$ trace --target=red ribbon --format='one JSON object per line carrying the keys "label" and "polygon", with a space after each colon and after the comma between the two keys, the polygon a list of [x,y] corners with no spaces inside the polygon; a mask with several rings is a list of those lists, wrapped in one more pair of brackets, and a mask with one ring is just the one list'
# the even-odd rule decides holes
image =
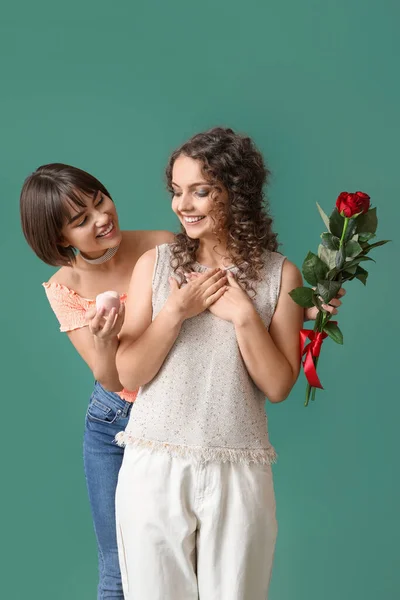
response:
{"label": "red ribbon", "polygon": [[[317,374],[314,362],[314,358],[317,358],[320,354],[322,343],[324,339],[329,335],[325,332],[321,332],[305,329],[300,330],[301,350],[301,356],[305,355],[303,362],[303,367],[307,380],[311,387],[323,389],[321,383]],[[305,346],[307,339],[311,341]]]}

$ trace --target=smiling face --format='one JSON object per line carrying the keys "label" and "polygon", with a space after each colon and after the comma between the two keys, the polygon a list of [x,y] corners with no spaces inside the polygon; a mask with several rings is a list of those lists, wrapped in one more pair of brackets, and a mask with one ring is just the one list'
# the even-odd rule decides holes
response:
{"label": "smiling face", "polygon": [[215,204],[227,204],[228,194],[222,185],[216,185],[208,180],[203,173],[201,162],[181,154],[175,161],[172,170],[172,179],[171,186],[173,191],[172,208],[178,217],[188,236],[193,239],[205,239],[209,238],[215,240],[216,223],[215,214]]}
{"label": "smiling face", "polygon": [[109,248],[117,247],[121,241],[122,237],[119,227],[118,218],[114,203],[110,198],[100,191],[92,195],[80,194],[80,198],[82,201],[82,206],[67,200],[67,207],[68,217],[62,229],[62,245],[76,247],[82,254],[91,258],[95,258],[101,256]]}

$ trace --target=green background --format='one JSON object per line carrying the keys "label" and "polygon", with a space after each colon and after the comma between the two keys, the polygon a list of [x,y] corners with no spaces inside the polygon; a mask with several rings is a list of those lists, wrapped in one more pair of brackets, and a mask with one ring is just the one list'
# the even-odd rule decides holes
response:
{"label": "green background", "polygon": [[125,2],[54,2],[36,1],[3,6],[0,22],[1,90],[0,99],[2,224],[1,247],[2,422],[1,571],[0,596],[9,600],[95,600],[97,577],[96,552],[82,466],[82,430],[93,379],[57,324],[40,285],[53,271],[39,262],[24,242],[19,226],[18,199],[23,179],[41,163],[57,161],[74,164],[97,175],[113,193],[124,228],[176,228],[162,176],[169,152],[191,134],[221,123],[251,134],[264,153],[273,172],[269,195],[283,250],[299,266],[308,249],[315,250],[323,227],[315,207],[316,200],[329,212],[340,190],[367,191],[379,209],[379,237],[395,241],[376,251],[367,288],[352,282],[339,317],[346,344],[341,348],[328,341],[324,347],[319,373],[326,388],[306,410],[303,406],[304,375],[285,404],[268,407],[271,437],[280,457],[274,476],[280,529],[270,600],[394,600],[400,597],[398,432],[400,412],[397,382],[399,323],[398,245],[396,239],[400,215],[398,189],[400,84],[398,74],[400,9],[396,0],[302,0],[147,1]]}

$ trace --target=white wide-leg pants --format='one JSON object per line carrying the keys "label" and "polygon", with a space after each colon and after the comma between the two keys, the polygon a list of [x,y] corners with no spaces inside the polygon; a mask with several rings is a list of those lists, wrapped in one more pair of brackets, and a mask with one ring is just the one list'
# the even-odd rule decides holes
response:
{"label": "white wide-leg pants", "polygon": [[116,502],[118,546],[125,600],[267,600],[277,531],[274,494],[271,467],[266,465],[209,462],[197,462],[192,458],[177,458],[167,454],[128,446],[125,451],[117,488]]}

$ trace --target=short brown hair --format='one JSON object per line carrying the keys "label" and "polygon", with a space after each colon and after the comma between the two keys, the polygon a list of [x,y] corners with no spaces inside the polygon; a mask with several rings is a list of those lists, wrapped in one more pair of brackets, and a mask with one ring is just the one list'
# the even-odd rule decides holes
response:
{"label": "short brown hair", "polygon": [[70,266],[75,260],[75,250],[72,246],[66,247],[61,246],[62,236],[61,232],[68,216],[67,203],[80,207],[85,207],[84,202],[80,194],[92,195],[100,191],[111,198],[110,194],[102,183],[89,173],[74,167],[59,163],[54,163],[41,166],[25,180],[20,197],[20,214],[23,233],[29,245],[40,259],[51,266]]}

